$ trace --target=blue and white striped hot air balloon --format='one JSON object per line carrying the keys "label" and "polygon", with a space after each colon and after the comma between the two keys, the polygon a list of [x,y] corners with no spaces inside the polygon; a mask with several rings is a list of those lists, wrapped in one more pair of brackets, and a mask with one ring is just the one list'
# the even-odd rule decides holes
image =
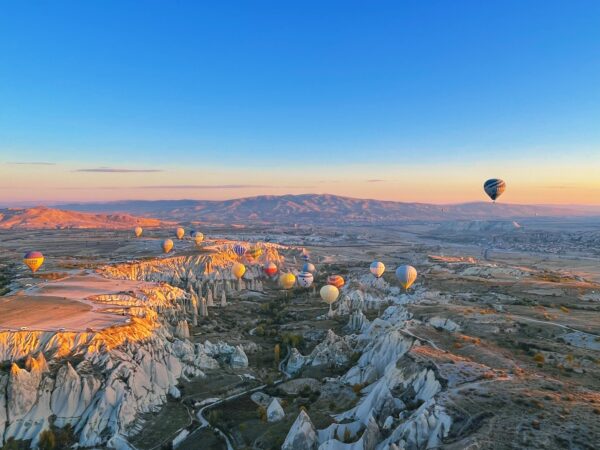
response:
{"label": "blue and white striped hot air balloon", "polygon": [[312,284],[314,280],[313,274],[309,272],[301,272],[297,277],[297,281],[299,285],[300,286],[306,288],[310,287]]}
{"label": "blue and white striped hot air balloon", "polygon": [[495,202],[498,197],[504,192],[506,188],[506,184],[503,180],[499,179],[488,179],[484,184],[484,190],[489,197]]}
{"label": "blue and white striped hot air balloon", "polygon": [[245,252],[246,254],[247,249],[246,247],[240,244],[236,244],[233,248],[234,252],[240,257],[244,256]]}

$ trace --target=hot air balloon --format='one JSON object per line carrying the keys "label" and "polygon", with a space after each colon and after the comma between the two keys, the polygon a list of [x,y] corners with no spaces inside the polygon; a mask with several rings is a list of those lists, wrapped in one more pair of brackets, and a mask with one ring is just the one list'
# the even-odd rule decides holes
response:
{"label": "hot air balloon", "polygon": [[266,275],[270,277],[274,277],[277,273],[278,269],[275,263],[271,262],[268,262],[264,267],[263,269]]}
{"label": "hot air balloon", "polygon": [[143,230],[142,227],[138,226],[134,229],[135,236],[139,238],[142,234]]}
{"label": "hot air balloon", "polygon": [[179,240],[183,239],[183,238],[185,234],[185,229],[182,227],[178,227],[176,230],[176,235]]}
{"label": "hot air balloon", "polygon": [[334,286],[338,289],[342,287],[345,283],[345,280],[339,275],[332,275],[327,278],[327,284],[330,285]]}
{"label": "hot air balloon", "polygon": [[302,272],[297,276],[298,284],[302,287],[307,288],[311,286],[313,282],[314,278],[313,279],[313,274],[309,272]]}
{"label": "hot air balloon", "polygon": [[310,255],[308,254],[302,254],[301,257],[304,261],[309,261],[310,259]]}
{"label": "hot air balloon", "polygon": [[44,257],[42,253],[38,251],[30,251],[25,254],[23,260],[24,264],[28,266],[30,270],[34,273],[41,267],[44,261]]}
{"label": "hot air balloon", "polygon": [[417,277],[417,272],[415,268],[409,265],[403,265],[398,267],[396,271],[396,275],[404,289],[408,290],[415,281]]}
{"label": "hot air balloon", "polygon": [[246,270],[246,267],[242,264],[238,262],[237,262],[233,264],[232,269],[232,274],[238,279],[240,279],[244,274]]}
{"label": "hot air balloon", "polygon": [[170,252],[174,245],[172,240],[170,239],[165,239],[162,244],[162,247],[163,251],[165,254]]}
{"label": "hot air balloon", "polygon": [[246,251],[245,255],[249,260],[258,258],[262,255],[263,251],[260,247],[255,246],[250,249]]}
{"label": "hot air balloon", "polygon": [[504,192],[506,188],[506,184],[503,180],[499,179],[488,179],[484,184],[484,190],[489,197],[495,202],[498,197]]}
{"label": "hot air balloon", "polygon": [[370,266],[370,271],[376,278],[380,278],[383,274],[385,271],[385,266],[382,262],[376,261],[374,261]]}
{"label": "hot air balloon", "polygon": [[315,266],[311,263],[307,262],[303,265],[302,270],[304,272],[309,272],[314,274],[314,273],[316,270]]}
{"label": "hot air balloon", "polygon": [[233,248],[234,252],[240,257],[244,256],[247,250],[246,247],[240,244],[236,244]]}
{"label": "hot air balloon", "polygon": [[204,234],[198,231],[194,231],[192,234],[192,236],[196,245],[198,246],[203,242],[204,238]]}
{"label": "hot air balloon", "polygon": [[323,301],[331,306],[337,299],[339,295],[339,291],[338,288],[332,285],[327,284],[323,286],[320,290],[320,294]]}
{"label": "hot air balloon", "polygon": [[285,289],[289,289],[293,287],[296,281],[296,277],[291,273],[285,273],[280,276],[280,282],[281,286]]}

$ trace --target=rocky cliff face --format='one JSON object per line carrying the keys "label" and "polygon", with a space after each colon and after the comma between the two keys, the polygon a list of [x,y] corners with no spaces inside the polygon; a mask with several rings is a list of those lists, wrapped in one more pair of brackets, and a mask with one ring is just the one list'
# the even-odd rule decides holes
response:
{"label": "rocky cliff face", "polygon": [[[161,282],[157,283],[141,283],[139,289],[131,292],[99,295],[88,299],[99,303],[129,308],[130,320],[124,325],[88,332],[14,331],[0,332],[0,360],[9,364],[9,371],[0,371],[0,446],[8,439],[31,440],[31,446],[36,447],[41,432],[49,427],[51,419],[57,427],[72,425],[82,446],[125,445],[123,437],[134,434],[140,429],[139,414],[158,410],[168,397],[179,397],[178,378],[204,376],[204,370],[217,368],[222,364],[241,369],[249,364],[242,346],[232,346],[224,342],[197,344],[190,342],[189,321],[195,319],[206,303],[198,300],[195,282],[213,295],[235,288],[226,284],[228,264],[233,258],[227,251],[207,257],[180,257],[103,267],[99,272],[106,277]],[[279,261],[279,254],[267,250],[264,257]],[[259,269],[250,268],[250,276]],[[173,283],[186,289],[174,286],[165,282]],[[219,278],[223,283],[215,283]]]}
{"label": "rocky cliff face", "polygon": [[[407,302],[419,301],[420,294],[414,294],[409,298],[399,295],[384,283],[370,283],[366,280],[360,284],[360,293],[346,288],[345,314],[355,318],[368,308],[363,290],[369,290],[370,302],[389,302],[391,297],[392,305],[385,309],[378,318],[369,323],[364,321],[357,327],[348,327],[349,331],[357,333],[340,337],[329,331],[323,341],[317,345],[310,355],[304,356],[293,349],[286,368],[289,373],[299,373],[304,366],[316,364],[343,365],[349,362],[348,355],[360,353],[360,358],[345,374],[336,379],[328,379],[327,383],[345,384],[360,389],[360,399],[354,407],[335,416],[333,425],[321,430],[315,430],[306,412],[302,412],[290,430],[283,448],[288,449],[348,450],[397,449],[413,450],[437,447],[449,432],[452,420],[443,404],[443,395],[447,380],[442,377],[435,363],[422,357],[424,347],[409,331],[413,319],[404,306]],[[439,327],[440,323],[434,321],[430,326]],[[449,329],[452,324],[444,323]]]}

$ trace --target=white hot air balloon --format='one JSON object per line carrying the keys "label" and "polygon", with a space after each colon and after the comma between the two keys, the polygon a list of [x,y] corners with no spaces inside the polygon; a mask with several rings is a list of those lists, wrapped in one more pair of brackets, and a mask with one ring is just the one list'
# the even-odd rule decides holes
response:
{"label": "white hot air balloon", "polygon": [[300,286],[306,288],[310,287],[312,285],[314,278],[312,273],[308,272],[301,272],[297,277],[297,281],[299,285]]}
{"label": "white hot air balloon", "polygon": [[415,268],[409,265],[403,265],[398,267],[396,271],[396,275],[404,289],[408,290],[413,283],[414,283],[417,278],[417,272]]}
{"label": "white hot air balloon", "polygon": [[135,236],[139,238],[142,235],[143,231],[142,227],[138,226],[136,226],[134,230],[134,232]]}
{"label": "white hot air balloon", "polygon": [[339,289],[335,286],[328,284],[320,288],[320,295],[324,302],[329,305],[329,310],[328,315],[330,316],[332,313],[332,305],[337,299],[339,295]]}
{"label": "white hot air balloon", "polygon": [[385,271],[385,266],[382,262],[376,261],[374,261],[370,266],[370,271],[376,278],[380,278],[382,276]]}

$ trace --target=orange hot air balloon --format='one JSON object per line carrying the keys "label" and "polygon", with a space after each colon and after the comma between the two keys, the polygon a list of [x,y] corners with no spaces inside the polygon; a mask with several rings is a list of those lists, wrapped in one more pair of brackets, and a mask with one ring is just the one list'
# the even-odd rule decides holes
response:
{"label": "orange hot air balloon", "polygon": [[165,239],[162,244],[162,247],[163,251],[165,254],[170,252],[174,245],[172,240],[170,239]]}
{"label": "orange hot air balloon", "polygon": [[25,254],[23,260],[24,264],[28,266],[30,270],[34,273],[41,267],[44,261],[44,257],[42,253],[38,251],[30,251]]}
{"label": "orange hot air balloon", "polygon": [[345,281],[342,276],[338,275],[332,275],[327,278],[327,284],[330,285],[334,286],[339,289],[345,284]]}
{"label": "orange hot air balloon", "polygon": [[263,269],[266,275],[270,277],[272,277],[276,275],[278,271],[278,269],[275,263],[271,262],[270,262],[266,264]]}
{"label": "orange hot air balloon", "polygon": [[134,229],[135,236],[139,238],[142,235],[143,231],[142,227],[138,226]]}
{"label": "orange hot air balloon", "polygon": [[232,274],[238,279],[240,279],[244,274],[246,270],[246,267],[242,264],[238,262],[237,262],[233,264],[232,269]]}
{"label": "orange hot air balloon", "polygon": [[289,289],[293,287],[296,281],[296,278],[294,274],[290,273],[285,273],[280,276],[280,282],[281,286],[285,289]]}
{"label": "orange hot air balloon", "polygon": [[176,235],[179,240],[183,239],[183,237],[185,234],[185,229],[181,227],[178,227],[176,230]]}

